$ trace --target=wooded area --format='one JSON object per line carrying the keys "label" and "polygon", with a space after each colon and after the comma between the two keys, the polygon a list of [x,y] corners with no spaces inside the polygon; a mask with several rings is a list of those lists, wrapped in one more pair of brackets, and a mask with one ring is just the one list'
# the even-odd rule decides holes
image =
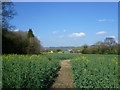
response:
{"label": "wooded area", "polygon": [[17,31],[14,31],[14,26],[10,25],[9,20],[11,20],[14,16],[15,14],[16,16],[16,12],[13,7],[14,7],[13,3],[11,2],[5,2],[3,3],[2,4],[2,14],[1,13],[0,15],[2,15],[2,52],[4,54],[40,54],[40,51],[43,49],[40,43],[40,42],[33,33],[32,29],[29,29],[28,32],[19,31],[15,32]]}

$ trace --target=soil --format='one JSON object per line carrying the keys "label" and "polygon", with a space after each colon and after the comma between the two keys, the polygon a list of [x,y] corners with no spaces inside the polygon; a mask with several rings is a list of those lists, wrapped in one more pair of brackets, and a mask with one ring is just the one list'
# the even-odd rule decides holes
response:
{"label": "soil", "polygon": [[61,63],[61,68],[59,72],[58,71],[58,76],[55,81],[55,82],[52,86],[51,88],[74,88],[73,82],[73,78],[71,69],[70,60],[62,60]]}

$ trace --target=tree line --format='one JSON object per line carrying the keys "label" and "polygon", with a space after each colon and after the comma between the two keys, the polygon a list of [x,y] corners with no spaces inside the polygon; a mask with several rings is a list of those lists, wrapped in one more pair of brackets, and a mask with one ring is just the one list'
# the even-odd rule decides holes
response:
{"label": "tree line", "polygon": [[30,28],[28,32],[16,31],[18,32],[13,31],[3,30],[2,37],[2,53],[5,54],[12,54],[10,53],[17,54],[39,54],[43,48],[41,44],[40,43],[40,42],[34,35],[31,29]]}
{"label": "tree line", "polygon": [[93,45],[89,46],[87,45],[83,45],[80,51],[76,50],[77,51],[73,51],[71,52],[86,54],[120,54],[120,45],[116,42],[114,38],[110,37],[106,37],[103,42],[101,41],[98,42]]}
{"label": "tree line", "polygon": [[39,54],[43,49],[42,44],[41,46],[40,42],[33,33],[32,29],[30,29],[26,32],[20,31],[14,31],[14,26],[13,26],[9,23],[9,19],[10,20],[17,14],[15,10],[14,9],[14,4],[11,2],[2,2],[2,4],[1,3],[0,5],[2,5],[2,11],[1,9],[0,16],[1,18],[2,16],[2,23],[0,23],[0,28],[2,28],[2,34],[1,33],[0,35],[2,35],[2,52],[4,54]]}

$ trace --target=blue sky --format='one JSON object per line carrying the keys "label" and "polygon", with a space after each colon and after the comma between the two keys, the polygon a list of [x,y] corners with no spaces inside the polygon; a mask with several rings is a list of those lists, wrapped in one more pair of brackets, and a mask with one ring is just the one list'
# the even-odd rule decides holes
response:
{"label": "blue sky", "polygon": [[11,24],[16,26],[16,30],[28,31],[30,27],[33,31],[33,32],[38,38],[41,42],[44,47],[51,47],[56,46],[54,47],[61,46],[80,46],[86,44],[91,45],[98,41],[103,41],[105,37],[114,37],[117,41],[118,35],[118,5],[117,7],[118,3],[116,2],[85,2],[14,2],[15,8],[16,12],[17,10],[18,15],[15,16],[13,20],[11,20]]}
{"label": "blue sky", "polygon": [[118,2],[120,0],[13,0],[11,1],[18,2]]}

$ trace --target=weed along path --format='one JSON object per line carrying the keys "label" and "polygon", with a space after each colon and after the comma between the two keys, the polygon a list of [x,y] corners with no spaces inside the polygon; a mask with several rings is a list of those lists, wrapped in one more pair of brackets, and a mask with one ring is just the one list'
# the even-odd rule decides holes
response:
{"label": "weed along path", "polygon": [[61,68],[59,72],[58,71],[58,76],[55,80],[55,82],[52,86],[51,88],[73,88],[74,87],[73,82],[72,72],[70,62],[70,60],[65,60],[61,61]]}

